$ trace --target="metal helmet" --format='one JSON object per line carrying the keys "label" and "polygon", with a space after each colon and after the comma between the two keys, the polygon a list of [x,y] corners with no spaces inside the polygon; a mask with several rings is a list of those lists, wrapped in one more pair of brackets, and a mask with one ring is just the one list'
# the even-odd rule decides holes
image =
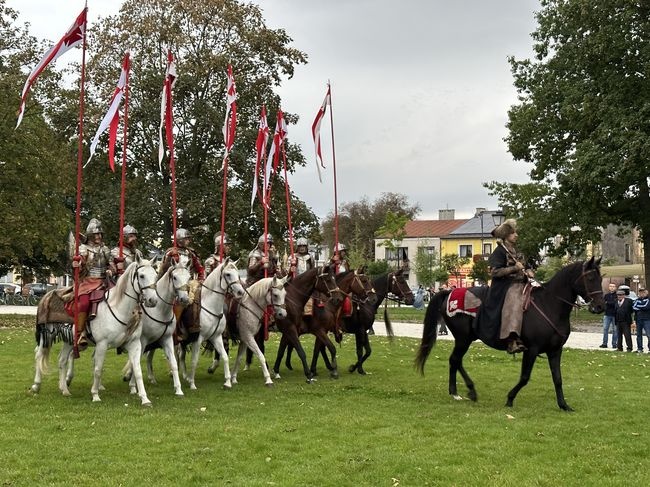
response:
{"label": "metal helmet", "polygon": [[176,240],[179,240],[187,238],[191,238],[191,236],[190,232],[186,229],[182,228],[178,228],[176,231]]}
{"label": "metal helmet", "polygon": [[97,234],[101,234],[105,233],[103,231],[102,224],[98,219],[94,218],[92,218],[89,222],[86,231],[86,235]]}
{"label": "metal helmet", "polygon": [[340,243],[339,242],[338,249],[340,251],[347,250],[347,248],[344,244]]}
{"label": "metal helmet", "polygon": [[220,232],[216,234],[215,235],[214,239],[215,247],[221,246],[222,240],[224,245],[228,245],[232,244],[227,234],[224,234],[222,238],[222,236]]}
{"label": "metal helmet", "polygon": [[127,224],[127,225],[123,227],[122,234],[125,237],[130,234],[134,234],[137,235],[138,233],[138,231],[132,226]]}
{"label": "metal helmet", "polygon": [[308,241],[306,238],[302,237],[300,238],[298,238],[296,244],[298,246],[308,246]]}
{"label": "metal helmet", "polygon": [[[258,239],[258,244],[260,243],[264,243],[265,239],[265,235],[263,233]],[[268,241],[269,243],[273,243],[273,238],[271,234],[268,234]]]}

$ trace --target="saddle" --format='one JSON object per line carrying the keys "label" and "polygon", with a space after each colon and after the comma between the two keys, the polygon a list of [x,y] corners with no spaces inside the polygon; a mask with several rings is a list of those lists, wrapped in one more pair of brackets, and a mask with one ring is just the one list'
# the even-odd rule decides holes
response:
{"label": "saddle", "polygon": [[446,310],[447,316],[452,317],[459,313],[466,314],[473,317],[476,317],[479,308],[481,304],[481,299],[474,294],[467,288],[457,288],[452,290],[447,301],[447,305]]}

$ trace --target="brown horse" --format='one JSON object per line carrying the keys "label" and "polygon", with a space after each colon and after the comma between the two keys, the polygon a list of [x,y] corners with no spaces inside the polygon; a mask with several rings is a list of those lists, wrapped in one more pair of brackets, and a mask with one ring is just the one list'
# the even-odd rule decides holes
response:
{"label": "brown horse", "polygon": [[[558,407],[567,411],[572,410],[565,400],[562,387],[561,366],[562,349],[570,333],[570,315],[578,295],[582,296],[589,305],[589,311],[600,314],[604,309],[604,303],[600,270],[600,259],[596,260],[592,257],[589,261],[573,263],[563,268],[550,280],[531,294],[530,303],[523,316],[521,337],[527,349],[524,353],[519,381],[508,394],[506,406],[511,407],[517,394],[528,382],[537,356],[543,353],[547,355],[555,390]],[[449,394],[456,399],[461,399],[457,392],[456,379],[457,371],[461,374],[469,391],[469,398],[476,402],[477,396],[473,382],[463,367],[463,358],[474,340],[480,339],[489,346],[501,350],[505,349],[505,341],[494,341],[480,329],[474,330],[472,316],[460,313],[450,317],[446,311],[450,292],[442,292],[435,295],[430,301],[425,315],[423,335],[415,362],[416,368],[423,374],[426,361],[437,339],[437,327],[439,320],[444,320],[455,339],[453,351],[449,359]],[[484,300],[488,287],[471,288],[471,292],[479,298]]]}
{"label": "brown horse", "polygon": [[[311,333],[315,335],[315,348],[310,369],[312,376],[318,375],[316,369],[317,355],[316,347],[322,347],[330,352],[331,360],[326,359],[326,364],[333,378],[338,378],[338,370],[336,360],[336,348],[327,334],[332,331],[337,337],[337,341],[340,341],[340,330],[337,324],[343,302],[338,303],[333,300],[329,300],[319,305],[313,306],[311,315],[303,315],[302,320],[303,325],[299,330],[300,334]],[[354,299],[374,303],[376,299],[376,295],[369,278],[360,271],[348,271],[336,275],[336,281],[340,290]],[[274,369],[275,373],[279,376],[279,367],[288,344],[284,337],[280,343]],[[291,369],[289,359],[292,349],[289,345],[287,360],[287,367]]]}

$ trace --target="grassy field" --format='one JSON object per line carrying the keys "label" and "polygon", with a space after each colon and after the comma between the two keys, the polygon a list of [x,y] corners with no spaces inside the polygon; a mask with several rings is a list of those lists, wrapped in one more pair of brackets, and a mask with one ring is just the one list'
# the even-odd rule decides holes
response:
{"label": "grassy field", "polygon": [[[565,394],[574,414],[558,410],[546,361],[540,358],[530,383],[523,389],[511,410],[503,406],[507,392],[517,381],[521,360],[476,344],[467,356],[466,367],[476,384],[480,402],[454,401],[447,393],[447,361],[451,343],[440,342],[427,363],[425,378],[416,374],[412,366],[418,340],[399,338],[391,344],[382,337],[371,337],[374,352],[367,363],[368,376],[349,374],[345,369],[353,362],[354,346],[348,337],[339,350],[341,378],[334,381],[322,371],[317,382],[307,385],[298,370],[284,372],[273,388],[265,388],[259,366],[240,374],[240,384],[230,391],[223,391],[221,369],[212,377],[205,372],[209,361],[203,356],[197,376],[198,391],[185,390],[186,397],[175,398],[160,353],[155,361],[160,383],[147,389],[154,408],[142,408],[119,377],[125,357],[110,353],[105,364],[103,402],[90,402],[91,354],[86,352],[77,362],[71,397],[62,397],[58,391],[55,369],[57,345],[51,361],[52,373],[45,378],[40,395],[27,392],[33,378],[33,318],[0,317],[0,366],[3,378],[0,390],[0,482],[2,486],[35,485],[192,485],[313,486],[530,485],[646,485],[650,468],[647,412],[650,387],[650,355],[565,350],[563,365]],[[267,347],[273,359],[278,342],[273,336]]]}

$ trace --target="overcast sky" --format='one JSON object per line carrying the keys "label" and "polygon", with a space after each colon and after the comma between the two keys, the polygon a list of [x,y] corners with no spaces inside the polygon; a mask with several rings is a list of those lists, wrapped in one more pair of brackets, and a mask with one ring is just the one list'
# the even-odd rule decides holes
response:
{"label": "overcast sky", "polygon": [[[321,131],[326,168],[322,185],[318,181],[310,129],[315,115],[325,95],[327,79],[331,80],[339,203],[359,200],[364,194],[373,200],[383,192],[401,192],[423,208],[419,218],[437,218],[438,208],[455,208],[457,217],[470,217],[476,207],[496,208],[496,199],[489,197],[481,183],[491,181],[527,182],[529,165],[513,161],[505,146],[507,110],[517,99],[506,57],[531,57],[535,10],[539,9],[539,0],[326,0],[258,0],[269,27],[284,28],[293,39],[293,46],[307,53],[309,64],[297,67],[294,77],[280,87],[284,110],[300,115],[300,123],[289,127],[289,140],[300,144],[310,163],[289,180],[293,190],[322,218],[334,208],[332,160],[329,118]],[[7,0],[6,4],[20,12],[20,20],[30,22],[32,35],[57,41],[85,5],[81,0]],[[120,0],[89,0],[89,22],[119,12]]]}

